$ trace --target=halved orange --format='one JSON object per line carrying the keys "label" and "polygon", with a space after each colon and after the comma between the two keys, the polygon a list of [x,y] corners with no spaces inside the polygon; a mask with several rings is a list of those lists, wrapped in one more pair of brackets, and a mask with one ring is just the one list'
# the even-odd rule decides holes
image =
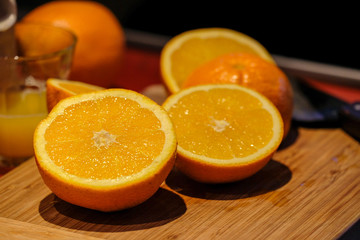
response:
{"label": "halved orange", "polygon": [[47,80],[46,84],[47,92],[46,90],[47,106],[49,113],[53,107],[61,100],[68,97],[83,93],[91,92],[101,90],[105,88],[98,86],[78,81],[65,80],[53,78],[51,78]]}
{"label": "halved orange", "polygon": [[200,182],[211,183],[220,183],[236,181],[249,177],[265,166],[279,146],[283,137],[283,122],[280,114],[275,106],[265,96],[251,89],[234,84],[212,84],[192,87],[182,90],[168,97],[163,106],[168,112],[175,127],[178,143],[178,155],[175,165],[182,172],[191,178]]}
{"label": "halved orange", "polygon": [[176,149],[176,138],[172,123],[167,113],[162,107],[143,95],[133,91],[121,89],[110,89],[76,95],[60,101],[49,114],[38,126],[34,135],[35,158],[40,173],[45,183],[56,196],[70,203],[92,209],[103,211],[113,211],[131,207],[140,204],[152,196],[158,189],[173,167]]}
{"label": "halved orange", "polygon": [[236,52],[222,55],[204,63],[194,70],[185,81],[182,87],[184,88],[201,84],[222,83],[234,83],[253,89],[266,96],[278,109],[284,121],[284,137],[288,134],[291,124],[293,108],[293,91],[289,80],[284,72],[277,66],[268,62],[256,55],[245,53],[238,53]]}
{"label": "halved orange", "polygon": [[240,52],[251,53],[259,56],[272,63],[276,63],[264,46],[250,36],[234,30],[223,28],[203,28],[201,29],[189,30],[174,37],[167,42],[161,52],[160,62],[161,74],[165,85],[170,93],[174,93],[180,90],[183,83],[193,70],[197,68],[201,64],[223,54],[234,52]]}

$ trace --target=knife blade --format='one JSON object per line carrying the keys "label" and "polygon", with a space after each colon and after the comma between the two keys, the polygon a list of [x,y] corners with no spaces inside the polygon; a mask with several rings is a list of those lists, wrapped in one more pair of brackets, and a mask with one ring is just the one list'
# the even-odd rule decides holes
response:
{"label": "knife blade", "polygon": [[360,102],[348,103],[338,98],[316,89],[308,84],[300,78],[289,76],[289,79],[294,91],[294,103],[293,120],[299,124],[312,125],[317,127],[321,126],[328,127],[341,127],[346,132],[358,141],[360,140]]}
{"label": "knife blade", "polygon": [[356,87],[360,87],[360,69],[356,69],[340,66],[324,63],[317,62],[295,58],[272,54],[273,57],[278,66],[286,73],[293,76],[303,77],[315,79],[322,82],[328,83],[332,83],[340,85],[344,85]]}

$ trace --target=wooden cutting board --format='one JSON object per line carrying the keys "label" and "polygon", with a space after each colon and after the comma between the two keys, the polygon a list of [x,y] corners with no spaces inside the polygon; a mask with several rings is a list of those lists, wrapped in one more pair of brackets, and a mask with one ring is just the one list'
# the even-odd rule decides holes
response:
{"label": "wooden cutting board", "polygon": [[43,183],[32,158],[0,179],[0,239],[48,239],[54,237],[60,239],[244,239],[333,239],[338,237],[360,218],[360,144],[340,129],[311,129],[295,127],[268,165],[256,175],[245,180],[230,184],[214,185],[200,184],[188,179],[174,169],[157,193],[145,203],[131,209],[110,213],[104,213],[86,209],[66,203],[51,193]]}

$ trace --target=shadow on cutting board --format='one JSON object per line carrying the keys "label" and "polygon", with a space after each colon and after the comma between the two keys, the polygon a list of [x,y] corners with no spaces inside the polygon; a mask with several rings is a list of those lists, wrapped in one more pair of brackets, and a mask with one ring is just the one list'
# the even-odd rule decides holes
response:
{"label": "shadow on cutting board", "polygon": [[60,199],[53,194],[50,194],[41,201],[39,207],[39,212],[43,219],[53,224],[72,229],[76,229],[84,231],[109,232],[122,232],[146,229],[157,227],[173,221],[183,215],[186,211],[186,206],[182,198],[176,194],[161,187],[152,197],[145,202],[135,207],[120,211],[107,213],[83,208],[66,202]]}
{"label": "shadow on cutting board", "polygon": [[166,181],[166,183],[170,188],[179,193],[188,196],[196,198],[215,200],[230,200],[248,198],[264,194],[280,188],[290,181],[292,174],[289,168],[280,162],[271,159],[268,164],[256,174],[243,180],[231,183],[219,184],[206,184],[197,182],[189,178],[177,170],[175,169],[171,172]]}

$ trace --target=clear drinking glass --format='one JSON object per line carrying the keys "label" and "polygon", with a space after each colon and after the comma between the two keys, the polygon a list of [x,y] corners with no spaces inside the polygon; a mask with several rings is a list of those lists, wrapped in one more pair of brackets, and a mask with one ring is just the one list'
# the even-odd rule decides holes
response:
{"label": "clear drinking glass", "polygon": [[0,165],[5,166],[15,166],[27,159],[33,156],[33,133],[38,123],[47,115],[46,98],[46,80],[49,78],[67,79],[71,67],[73,54],[76,43],[76,36],[71,32],[64,29],[48,25],[29,23],[17,23],[14,29],[17,53],[16,56],[0,56]]}

